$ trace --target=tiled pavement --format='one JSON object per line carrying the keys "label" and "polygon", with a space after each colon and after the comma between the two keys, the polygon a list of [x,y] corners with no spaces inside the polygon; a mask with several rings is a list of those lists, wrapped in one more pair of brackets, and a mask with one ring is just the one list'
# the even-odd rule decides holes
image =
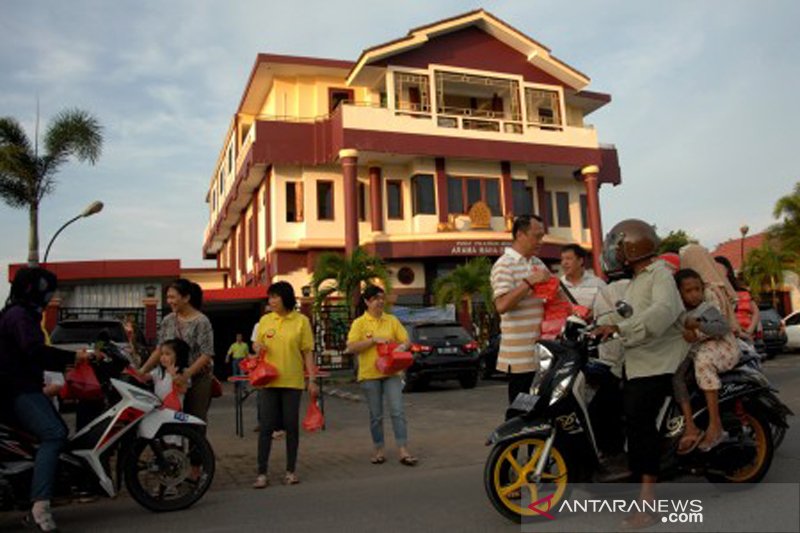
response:
{"label": "tiled pavement", "polygon": [[[421,460],[415,468],[443,468],[483,463],[489,451],[484,444],[488,435],[501,420],[505,409],[506,385],[503,381],[488,381],[471,390],[461,390],[455,382],[432,386],[430,390],[403,395],[409,430],[409,449]],[[369,461],[372,452],[367,408],[356,383],[334,383],[325,386],[325,410],[327,430],[312,434],[301,431],[297,473],[304,483],[341,478],[356,478],[386,475],[406,467],[397,463],[390,419],[384,419],[388,462],[382,465],[373,465]],[[255,395],[249,396],[244,405],[244,438],[235,436],[234,399],[232,385],[226,383],[224,396],[213,401],[209,417],[208,435],[217,456],[217,468],[213,488],[218,489],[250,487],[256,472],[257,433],[252,430],[256,426]],[[283,440],[275,440],[273,444],[270,466],[270,483],[279,484],[285,468],[285,445]],[[300,417],[305,413],[306,401],[304,396]]]}

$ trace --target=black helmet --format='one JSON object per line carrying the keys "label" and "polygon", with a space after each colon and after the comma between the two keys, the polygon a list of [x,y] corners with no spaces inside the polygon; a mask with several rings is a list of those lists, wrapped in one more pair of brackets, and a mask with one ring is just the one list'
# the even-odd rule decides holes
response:
{"label": "black helmet", "polygon": [[11,285],[9,296],[8,304],[19,304],[35,308],[41,311],[47,304],[53,296],[57,287],[57,278],[55,274],[48,270],[38,267],[22,267],[17,272]]}
{"label": "black helmet", "polygon": [[634,262],[651,257],[656,255],[660,241],[653,226],[641,220],[635,219],[628,219],[618,223],[609,231],[604,242],[602,258],[603,270],[611,277],[617,276],[629,269],[630,265]]}

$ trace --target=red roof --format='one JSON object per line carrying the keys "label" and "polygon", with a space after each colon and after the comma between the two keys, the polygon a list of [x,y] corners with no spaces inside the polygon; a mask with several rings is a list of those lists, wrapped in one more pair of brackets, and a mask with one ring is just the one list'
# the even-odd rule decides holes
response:
{"label": "red roof", "polygon": [[257,300],[262,301],[267,299],[267,286],[263,285],[258,286],[236,287],[221,289],[211,289],[203,291],[203,297],[204,303],[213,302],[236,301]]}
{"label": "red roof", "polygon": [[[96,261],[80,261],[42,264],[42,266],[55,273],[60,281],[96,279],[162,278],[177,278],[181,276],[180,260],[118,260]],[[9,266],[9,281],[13,280],[16,273],[25,264],[13,264]]]}
{"label": "red roof", "polygon": [[[736,271],[740,271],[742,260],[742,238],[732,239],[718,245],[716,249],[711,252],[712,257],[720,255],[725,257],[729,260]],[[766,233],[761,233],[751,235],[744,238],[744,256],[746,257],[750,251],[761,247],[766,237]]]}

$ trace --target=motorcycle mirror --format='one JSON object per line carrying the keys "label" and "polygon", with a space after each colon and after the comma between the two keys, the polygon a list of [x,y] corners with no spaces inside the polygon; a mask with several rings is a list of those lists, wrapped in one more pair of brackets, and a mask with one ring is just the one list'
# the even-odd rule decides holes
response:
{"label": "motorcycle mirror", "polygon": [[633,313],[633,309],[630,304],[623,300],[620,300],[615,303],[615,309],[617,313],[624,318],[629,318]]}

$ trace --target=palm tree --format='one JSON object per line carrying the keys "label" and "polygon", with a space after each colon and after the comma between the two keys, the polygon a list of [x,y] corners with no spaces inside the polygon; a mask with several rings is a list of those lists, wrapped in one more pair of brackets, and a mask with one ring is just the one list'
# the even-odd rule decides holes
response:
{"label": "palm tree", "polygon": [[776,293],[783,278],[783,270],[795,267],[797,263],[797,258],[796,254],[784,250],[773,241],[766,239],[761,247],[750,251],[747,256],[743,270],[744,277],[754,295],[767,291],[771,293],[773,306],[777,306],[777,298]]}
{"label": "palm tree", "polygon": [[773,216],[777,219],[784,219],[778,224],[771,229],[770,233],[779,240],[782,248],[786,250],[800,250],[800,183],[796,183],[793,192],[778,199],[773,210]]}
{"label": "palm tree", "polygon": [[339,293],[345,300],[352,317],[362,284],[379,282],[387,292],[391,290],[389,275],[389,271],[381,258],[371,255],[359,247],[348,256],[333,252],[327,252],[320,255],[316,263],[312,277],[311,285],[315,295],[315,305],[318,309],[327,298],[335,293]]}
{"label": "palm tree", "polygon": [[478,257],[469,260],[465,264],[457,266],[453,271],[435,281],[433,286],[434,298],[437,305],[455,304],[457,309],[466,307],[470,322],[473,324],[474,297],[479,296],[487,304],[486,308],[490,314],[494,312],[494,307],[491,303],[493,299],[490,277],[492,265],[491,261],[486,257]]}
{"label": "palm tree", "polygon": [[29,243],[28,264],[34,267],[39,261],[38,215],[40,203],[45,196],[53,192],[56,185],[55,176],[60,168],[71,156],[94,165],[100,156],[103,140],[102,127],[97,119],[86,111],[71,109],[60,112],[49,125],[43,137],[44,153],[39,153],[38,131],[32,143],[18,121],[11,117],[0,117],[0,195],[9,206],[16,208],[27,208],[29,212]]}

